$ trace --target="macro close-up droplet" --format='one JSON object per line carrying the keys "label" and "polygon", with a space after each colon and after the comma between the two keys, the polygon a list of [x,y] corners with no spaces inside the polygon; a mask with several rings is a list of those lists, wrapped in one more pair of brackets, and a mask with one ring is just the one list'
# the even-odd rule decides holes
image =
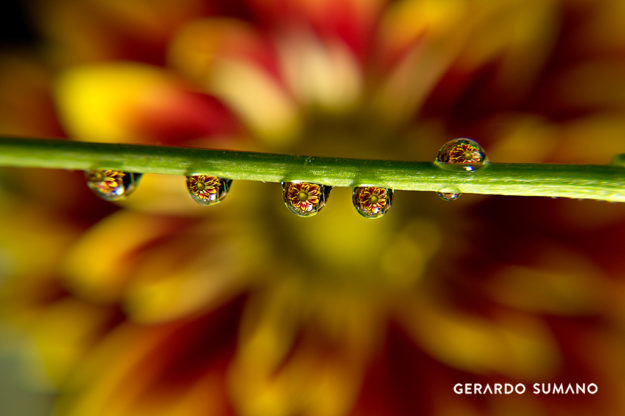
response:
{"label": "macro close-up droplet", "polygon": [[103,199],[109,201],[116,201],[124,199],[128,196],[135,190],[142,175],[141,173],[136,173],[113,170],[89,170],[85,172],[87,186],[97,195]]}
{"label": "macro close-up droplet", "polygon": [[461,196],[461,191],[455,186],[446,186],[439,191],[437,192],[437,196],[443,200],[446,201],[453,201],[457,199]]}
{"label": "macro close-up droplet", "polygon": [[476,141],[466,138],[458,138],[449,141],[442,146],[439,150],[435,162],[438,166],[446,169],[472,172],[482,167],[488,162],[486,154],[482,147]]}
{"label": "macro close-up droplet", "polygon": [[353,189],[352,200],[353,204],[359,214],[366,218],[375,219],[384,216],[391,206],[393,199],[393,190],[389,188],[385,188],[372,186],[360,186]]}
{"label": "macro close-up droplet", "polygon": [[316,215],[325,205],[328,197],[331,190],[330,186],[320,184],[305,182],[282,182],[284,202],[288,209],[293,213],[299,216],[308,217]]}
{"label": "macro close-up droplet", "polygon": [[438,192],[437,194],[439,198],[440,198],[445,201],[453,201],[457,199],[461,196],[461,193],[451,192]]}
{"label": "macro close-up droplet", "polygon": [[186,186],[191,197],[199,204],[205,206],[212,206],[222,201],[226,196],[232,183],[231,179],[216,177],[217,176],[201,175],[186,176]]}

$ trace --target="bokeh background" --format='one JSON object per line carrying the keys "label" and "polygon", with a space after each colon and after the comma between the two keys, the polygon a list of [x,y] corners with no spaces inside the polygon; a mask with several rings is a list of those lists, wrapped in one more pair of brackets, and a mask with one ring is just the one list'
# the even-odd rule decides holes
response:
{"label": "bokeh background", "polygon": [[[146,175],[134,195],[118,205],[101,201],[86,188],[81,171],[0,169],[0,415],[173,415],[310,416],[377,415],[625,415],[625,205],[591,201],[465,195],[448,203],[429,193],[397,192],[389,215],[375,222],[360,217],[351,205],[351,189],[334,188],[325,209],[315,218],[299,219],[284,208],[279,184],[236,181],[224,202],[213,208],[198,207],[186,193],[182,177]],[[432,160],[441,144],[454,137],[471,137],[482,144],[493,162],[609,163],[625,146],[625,2],[616,0],[35,0],[3,3],[3,51],[0,57],[0,134],[70,140],[141,143],[331,156]],[[597,383],[598,394],[578,396],[459,396],[451,389],[455,383]]]}

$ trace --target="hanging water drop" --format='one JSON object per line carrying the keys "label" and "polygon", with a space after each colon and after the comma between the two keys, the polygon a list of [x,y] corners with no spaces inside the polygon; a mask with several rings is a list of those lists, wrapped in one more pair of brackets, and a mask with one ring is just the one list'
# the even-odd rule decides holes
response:
{"label": "hanging water drop", "polygon": [[352,200],[353,204],[359,214],[366,218],[375,219],[384,216],[391,206],[393,199],[393,190],[389,188],[385,188],[372,186],[360,186],[353,189]]}
{"label": "hanging water drop", "polygon": [[452,201],[458,199],[461,195],[461,193],[445,192],[438,192],[437,194],[442,200],[447,201]]}
{"label": "hanging water drop", "polygon": [[488,162],[486,154],[482,147],[476,142],[467,138],[458,138],[449,141],[442,146],[438,152],[435,163],[440,167],[452,170],[457,170],[471,172],[476,170],[484,166]]}
{"label": "hanging water drop", "polygon": [[216,177],[217,176],[201,175],[186,176],[186,186],[191,197],[199,204],[205,206],[212,206],[222,201],[226,196],[232,183],[231,179]]}
{"label": "hanging water drop", "polygon": [[452,201],[458,199],[461,195],[461,191],[455,186],[447,186],[438,191],[437,193],[438,197],[445,201]]}
{"label": "hanging water drop", "polygon": [[87,186],[98,196],[108,201],[115,201],[124,199],[135,190],[142,175],[143,174],[128,172],[108,169],[110,170],[89,170],[85,172]]}
{"label": "hanging water drop", "polygon": [[324,206],[331,190],[330,186],[306,182],[282,182],[283,196],[285,204],[290,211],[298,216],[307,217],[316,215]]}

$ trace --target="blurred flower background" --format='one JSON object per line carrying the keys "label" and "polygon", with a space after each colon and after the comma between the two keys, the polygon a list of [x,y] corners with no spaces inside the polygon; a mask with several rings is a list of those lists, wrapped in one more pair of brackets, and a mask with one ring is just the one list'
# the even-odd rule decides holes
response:
{"label": "blurred flower background", "polygon": [[[600,202],[465,195],[451,203],[426,193],[396,192],[394,206],[384,218],[372,221],[360,217],[351,205],[351,189],[334,188],[324,211],[312,219],[297,218],[284,207],[279,184],[235,181],[226,199],[218,207],[199,207],[186,193],[183,177],[145,175],[133,196],[117,204],[101,201],[86,188],[82,172],[5,168],[0,171],[0,413],[10,415],[289,415],[620,415],[625,413],[625,206]],[[492,162],[607,163],[625,147],[625,2],[618,0],[86,0],[32,1],[24,4],[34,35],[0,55],[0,131],[1,135],[218,148],[330,156],[433,160],[438,148],[452,137],[471,137],[482,144]],[[451,389],[457,383],[597,383],[598,394],[582,396],[459,396]]]}

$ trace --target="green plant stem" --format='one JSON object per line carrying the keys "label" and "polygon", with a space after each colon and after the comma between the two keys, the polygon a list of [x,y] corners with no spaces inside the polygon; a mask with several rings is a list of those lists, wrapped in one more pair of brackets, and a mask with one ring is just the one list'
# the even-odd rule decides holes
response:
{"label": "green plant stem", "polygon": [[318,157],[173,147],[120,144],[93,143],[57,140],[0,138],[0,166],[83,170],[92,169],[113,169],[134,172],[177,175],[206,174],[240,180],[275,182],[295,180],[315,182],[338,187],[350,187],[363,184],[392,188],[396,190],[437,191],[453,187],[463,193],[533,196],[563,197],[625,202],[625,167],[619,166],[624,158],[617,156],[613,165],[510,164],[493,162],[474,172],[455,171],[440,168],[431,162],[392,161]]}

